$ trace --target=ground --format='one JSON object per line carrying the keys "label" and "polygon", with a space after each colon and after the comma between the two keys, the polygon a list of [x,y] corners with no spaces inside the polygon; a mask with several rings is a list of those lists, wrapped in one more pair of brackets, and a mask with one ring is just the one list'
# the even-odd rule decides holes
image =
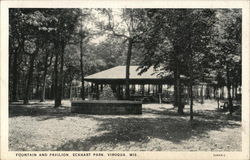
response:
{"label": "ground", "polygon": [[63,107],[55,109],[52,102],[33,102],[29,105],[13,104],[9,106],[9,150],[14,151],[106,151],[183,151],[241,151],[241,121],[239,118],[227,115],[228,113],[216,111],[217,105],[215,101],[210,100],[203,104],[195,103],[194,110],[194,120],[191,124],[189,117],[188,107],[185,108],[185,115],[181,116],[176,113],[176,109],[169,104],[143,104],[143,115],[89,115],[70,113],[70,105],[69,101],[63,101]]}

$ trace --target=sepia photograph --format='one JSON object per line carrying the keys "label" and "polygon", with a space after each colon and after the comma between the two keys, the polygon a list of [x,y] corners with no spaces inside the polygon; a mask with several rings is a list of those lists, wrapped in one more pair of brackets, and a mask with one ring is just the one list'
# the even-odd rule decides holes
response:
{"label": "sepia photograph", "polygon": [[8,71],[8,91],[6,97],[8,97],[8,115],[7,143],[8,151],[16,153],[16,158],[34,158],[44,151],[44,156],[56,156],[63,157],[72,156],[83,158],[90,156],[108,158],[135,158],[139,151],[156,152],[215,152],[212,157],[225,158],[224,152],[243,152],[242,120],[243,68],[242,47],[243,38],[242,26],[242,8],[135,8],[131,7],[109,8],[85,8],[80,6],[71,8],[33,7],[8,7],[8,54]]}

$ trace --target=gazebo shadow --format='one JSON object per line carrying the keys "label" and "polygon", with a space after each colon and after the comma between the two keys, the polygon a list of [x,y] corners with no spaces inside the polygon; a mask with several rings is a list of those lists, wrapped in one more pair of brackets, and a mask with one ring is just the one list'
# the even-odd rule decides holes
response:
{"label": "gazebo shadow", "polygon": [[70,111],[70,107],[64,106],[62,106],[58,108],[53,108],[55,107],[51,105],[41,104],[34,104],[30,105],[9,105],[9,115],[10,119],[12,117],[25,116],[36,117],[40,119],[38,120],[45,120],[53,118],[63,119],[65,117],[72,115],[72,114]]}

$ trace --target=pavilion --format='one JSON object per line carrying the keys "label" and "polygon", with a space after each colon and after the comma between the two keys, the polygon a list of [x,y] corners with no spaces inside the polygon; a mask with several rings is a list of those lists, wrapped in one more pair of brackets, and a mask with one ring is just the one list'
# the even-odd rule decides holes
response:
{"label": "pavilion", "polygon": [[[151,67],[145,72],[139,75],[140,71],[138,68],[140,66],[130,66],[130,75],[129,79],[130,89],[130,94],[132,99],[136,97],[140,98],[147,97],[151,96],[159,99],[159,103],[162,97],[169,99],[173,102],[173,94],[174,90],[173,88],[174,84],[174,80],[173,76],[170,72],[166,72],[162,75],[163,71],[162,73],[160,69],[155,69]],[[118,100],[121,100],[125,98],[125,94],[126,66],[117,66],[88,76],[84,77],[85,83],[85,95],[90,99],[99,99],[99,96],[102,91],[104,86],[109,85]],[[197,98],[204,96],[208,98],[211,97],[215,97],[216,94],[213,87],[206,84],[201,83],[193,86],[193,95]],[[75,95],[77,98],[81,91],[81,85],[82,85],[80,81],[74,80],[72,89],[70,91],[70,95]],[[227,96],[227,91],[225,87],[219,88],[218,93],[222,99]],[[183,89],[182,97],[188,99],[188,90],[186,85],[184,84]],[[184,76],[181,74],[182,84],[186,81]],[[236,90],[236,93],[240,92]],[[69,97],[75,97],[71,96]]]}
{"label": "pavilion", "polygon": [[[157,96],[161,96],[163,86],[170,85],[174,84],[173,83],[173,78],[172,78],[170,73],[163,75],[165,76],[160,76],[161,71],[153,68],[153,67],[149,68],[145,73],[139,74],[138,66],[130,66],[130,75],[129,79],[130,87],[130,93],[132,97],[136,91],[136,90],[140,92],[140,96],[150,96],[148,95]],[[126,66],[117,66],[94,74],[93,74],[86,77],[84,79],[91,84],[90,90],[87,90],[88,95],[90,94],[94,95],[94,98],[97,99],[99,98],[99,95],[102,90],[104,85],[110,85],[113,91],[115,91],[118,99],[122,99],[124,94],[125,89],[126,71]]]}

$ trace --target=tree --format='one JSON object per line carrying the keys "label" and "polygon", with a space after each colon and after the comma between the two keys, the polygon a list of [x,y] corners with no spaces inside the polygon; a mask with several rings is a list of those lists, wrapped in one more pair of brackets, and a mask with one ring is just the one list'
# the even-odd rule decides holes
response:
{"label": "tree", "polygon": [[194,78],[200,76],[201,72],[199,72],[200,74],[194,72],[196,67],[203,61],[204,54],[208,53],[209,35],[210,33],[209,28],[213,25],[212,17],[213,13],[211,10],[183,9],[151,9],[147,10],[148,17],[152,20],[148,24],[152,26],[149,28],[154,28],[144,39],[145,57],[141,64],[142,71],[146,70],[151,66],[157,67],[161,67],[164,72],[168,72],[173,73],[168,76],[174,76],[175,85],[175,105],[178,106],[178,113],[183,114],[183,104],[181,98],[181,76],[187,77],[182,81],[188,80],[189,82],[190,106],[190,119],[193,119],[192,115],[193,109],[192,110],[193,102],[192,87],[194,82]]}
{"label": "tree", "polygon": [[85,16],[86,16],[86,12],[85,15],[83,14],[85,13],[81,13],[82,15],[80,17],[80,27],[79,34],[80,42],[79,40],[80,46],[80,62],[81,78],[82,86],[81,93],[81,97],[83,101],[85,98],[85,92],[84,77],[85,73],[84,75],[83,60],[83,42],[85,38],[86,38],[88,33],[87,32],[83,30],[83,16]]}
{"label": "tree", "polygon": [[[43,102],[45,101],[46,83],[46,78],[48,70],[49,67],[51,66],[53,57],[53,53],[52,48],[53,49],[52,47],[54,47],[48,44],[48,47],[45,47],[45,53],[43,65],[43,69],[42,84],[42,89],[40,97],[40,101]],[[52,53],[50,53],[51,51]]]}
{"label": "tree", "polygon": [[16,101],[19,99],[18,92],[18,86],[19,70],[19,66],[22,61],[21,60],[22,53],[24,47],[24,43],[25,37],[24,39],[25,30],[23,26],[22,15],[22,11],[19,9],[10,9],[9,12],[9,34],[10,32],[9,41],[9,55],[10,53],[9,64],[10,72],[9,76],[10,81],[9,88],[11,94],[10,95],[10,101]]}
{"label": "tree", "polygon": [[[45,48],[53,43],[53,48],[55,52],[55,59],[50,63],[54,63],[54,72],[53,76],[55,79],[54,85],[55,87],[55,106],[57,107],[61,105],[61,101],[64,83],[63,79],[64,77],[63,73],[64,69],[64,53],[65,47],[68,43],[72,35],[75,31],[75,27],[78,21],[78,18],[80,14],[80,9],[10,9],[10,34],[11,32],[10,41],[11,46],[10,49],[11,56],[10,60],[11,70],[13,70],[13,74],[9,75],[14,78],[10,78],[12,83],[10,87],[11,91],[11,100],[17,100],[18,86],[18,76],[20,75],[18,71],[19,65],[23,65],[24,67],[22,73],[27,72],[27,78],[20,80],[25,83],[24,99],[24,103],[27,104],[30,97],[30,93],[33,81],[33,77],[35,64],[38,54],[41,55],[45,54],[44,66],[43,85],[44,89],[45,84],[47,65],[46,57],[49,57],[44,49]],[[58,67],[60,64],[60,72],[58,72]],[[40,74],[41,70],[38,71],[37,78],[39,74]],[[37,84],[37,91],[39,88],[39,84]],[[45,93],[43,88],[43,96]]]}
{"label": "tree", "polygon": [[[52,37],[54,45],[56,52],[54,66],[54,71],[55,81],[54,83],[55,107],[57,107],[61,106],[62,95],[63,93],[64,79],[64,69],[63,71],[64,65],[64,58],[65,48],[68,43],[69,42],[71,37],[75,30],[80,14],[80,10],[78,9],[49,9],[47,13],[49,17],[50,16],[54,17],[56,20],[54,24],[53,23],[53,28],[55,28],[52,33]],[[60,72],[58,72],[58,64],[60,60]]]}
{"label": "tree", "polygon": [[[213,10],[188,10],[191,12],[187,13],[183,13],[188,17],[184,18],[187,20],[187,26],[183,26],[188,28],[187,32],[188,32],[186,40],[186,48],[188,59],[188,64],[187,62],[188,70],[189,83],[190,105],[190,120],[193,120],[193,89],[192,89],[195,82],[194,76],[195,78],[196,76],[196,80],[203,80],[204,74],[205,74],[204,70],[209,66],[203,64],[207,62],[206,55],[208,55],[210,50],[209,46],[210,44],[212,29],[215,22],[215,14]],[[204,72],[199,72],[200,70]],[[191,19],[188,18],[193,18]],[[193,21],[191,20],[194,19]],[[203,68],[201,69],[198,68]]]}
{"label": "tree", "polygon": [[237,9],[222,9],[217,11],[217,16],[218,20],[215,27],[214,43],[212,44],[217,47],[213,49],[212,53],[216,60],[213,68],[219,71],[216,77],[220,76],[225,80],[228,93],[229,110],[231,115],[233,111],[233,107],[231,91],[232,91],[232,86],[237,86],[241,84],[241,40],[242,30],[241,26],[242,22],[241,14],[241,10]]}
{"label": "tree", "polygon": [[[29,61],[24,62],[28,64],[27,75],[27,81],[25,86],[24,97],[24,104],[27,104],[30,97],[30,92],[33,79],[34,65],[37,54],[40,52],[40,48],[45,44],[46,38],[45,38],[47,34],[50,30],[47,26],[48,22],[52,20],[51,19],[45,18],[43,14],[39,11],[35,9],[11,9],[10,12],[10,25],[11,33],[13,33],[13,35],[19,35],[21,36],[13,37],[9,40],[13,43],[12,38],[14,39],[14,45],[16,40],[18,43],[18,45],[16,45],[17,49],[14,58],[13,69],[14,67],[13,92],[13,99],[17,100],[16,99],[17,87],[17,81],[16,81],[18,74],[17,70],[18,66],[19,65],[15,66],[16,65],[18,60],[17,61],[18,58],[21,63],[22,61],[22,57],[18,57],[20,54],[29,59]],[[17,14],[14,13],[16,12]]]}
{"label": "tree", "polygon": [[[146,29],[142,27],[143,23],[143,18],[145,18],[145,14],[144,10],[138,9],[126,9],[116,10],[116,18],[117,20],[119,16],[121,18],[121,22],[114,21],[115,17],[113,14],[114,10],[110,9],[103,9],[102,12],[103,14],[108,16],[108,24],[102,28],[104,28],[104,30],[111,31],[111,32],[114,36],[119,37],[124,39],[124,43],[127,42],[127,49],[126,66],[125,93],[126,99],[130,99],[129,84],[130,68],[132,53],[133,48],[135,44],[139,42],[138,39],[148,30],[143,30],[141,29]],[[117,14],[119,15],[118,17]]]}
{"label": "tree", "polygon": [[35,59],[39,51],[40,44],[39,43],[36,39],[35,42],[35,47],[32,46],[32,48],[35,48],[33,52],[25,52],[31,55],[29,55],[30,58],[29,63],[29,67],[27,75],[27,80],[25,94],[26,96],[24,98],[24,104],[28,104],[30,96],[31,85],[32,83],[33,78],[34,66]]}
{"label": "tree", "polygon": [[83,40],[86,36],[84,31],[83,33],[82,27],[81,25],[80,36],[80,61],[81,67],[80,65],[81,71],[81,79],[82,83],[81,96],[84,101],[85,97],[84,90],[85,92],[84,83],[84,76],[83,61],[83,48],[82,43],[83,45]]}
{"label": "tree", "polygon": [[147,36],[143,37],[141,41],[145,42],[143,47],[145,55],[143,60],[140,65],[141,71],[142,72],[146,71],[149,67],[154,66],[155,68],[160,67],[162,68],[163,72],[168,72],[170,77],[174,77],[175,100],[175,104],[178,108],[178,113],[183,114],[183,107],[181,103],[181,71],[181,67],[183,60],[183,53],[181,49],[181,44],[177,42],[181,39],[180,37],[182,33],[177,33],[183,31],[178,28],[178,23],[182,23],[180,17],[176,14],[181,11],[176,10],[156,9],[148,9],[147,12],[147,16],[149,19],[148,23],[145,27],[153,29],[149,32],[148,32]]}

